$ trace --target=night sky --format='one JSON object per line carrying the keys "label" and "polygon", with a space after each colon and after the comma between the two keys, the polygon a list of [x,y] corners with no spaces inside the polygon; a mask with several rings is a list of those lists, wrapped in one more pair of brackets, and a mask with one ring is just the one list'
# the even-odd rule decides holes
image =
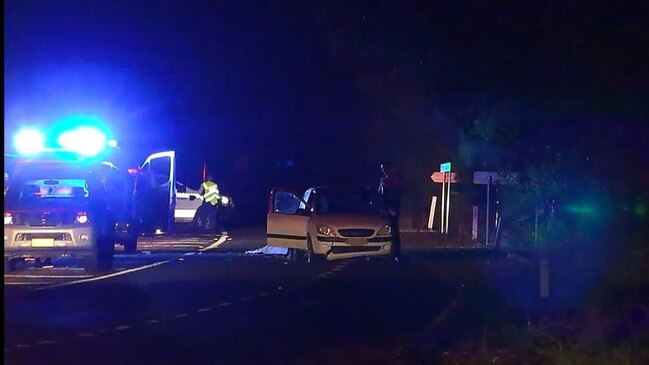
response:
{"label": "night sky", "polygon": [[[136,160],[164,147],[179,151],[179,179],[197,185],[203,160],[227,190],[243,189],[252,180],[263,181],[263,189],[272,184],[316,185],[322,183],[376,184],[377,162],[387,158],[412,167],[411,179],[423,178],[443,160],[454,158],[457,147],[458,120],[475,104],[530,111],[542,116],[567,118],[572,123],[625,123],[636,132],[633,146],[645,145],[649,79],[649,26],[647,6],[616,6],[601,2],[539,4],[523,1],[509,8],[496,1],[425,3],[401,1],[334,2],[162,1],[12,1],[5,1],[5,133],[27,124],[45,125],[71,114],[97,115],[112,126],[123,146]],[[647,147],[631,150],[640,156]]]}

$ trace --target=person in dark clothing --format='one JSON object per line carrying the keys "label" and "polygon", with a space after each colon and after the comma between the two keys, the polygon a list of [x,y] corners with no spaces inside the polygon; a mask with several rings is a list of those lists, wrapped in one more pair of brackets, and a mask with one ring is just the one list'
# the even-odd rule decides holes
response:
{"label": "person in dark clothing", "polygon": [[392,246],[392,254],[396,262],[401,259],[401,245],[399,229],[400,206],[402,194],[402,185],[399,177],[392,164],[385,162],[381,164],[381,168],[383,175],[380,181],[378,193],[382,196],[384,206],[390,218],[390,222],[392,229],[393,238],[391,248]]}

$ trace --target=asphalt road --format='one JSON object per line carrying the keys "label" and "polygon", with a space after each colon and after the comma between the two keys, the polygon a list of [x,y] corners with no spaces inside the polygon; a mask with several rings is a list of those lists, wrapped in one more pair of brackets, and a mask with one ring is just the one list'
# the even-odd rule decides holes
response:
{"label": "asphalt road", "polygon": [[478,285],[482,267],[498,257],[486,253],[443,256],[407,254],[405,262],[398,263],[385,259],[357,259],[310,264],[289,262],[283,256],[251,255],[244,252],[263,245],[263,232],[258,229],[231,233],[216,240],[206,237],[158,237],[140,242],[138,255],[117,254],[114,271],[100,275],[86,275],[72,260],[55,261],[52,267],[38,269],[27,266],[5,278],[5,364],[257,364],[412,363],[436,358],[445,344],[463,334],[459,329],[471,325],[471,317],[461,313],[474,301],[467,289]]}

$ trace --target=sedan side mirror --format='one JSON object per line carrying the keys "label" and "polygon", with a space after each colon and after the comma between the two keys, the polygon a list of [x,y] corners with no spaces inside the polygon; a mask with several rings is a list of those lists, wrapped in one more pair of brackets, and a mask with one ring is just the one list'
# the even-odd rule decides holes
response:
{"label": "sedan side mirror", "polygon": [[194,195],[190,195],[189,198],[190,201],[193,201],[197,199],[198,198]]}

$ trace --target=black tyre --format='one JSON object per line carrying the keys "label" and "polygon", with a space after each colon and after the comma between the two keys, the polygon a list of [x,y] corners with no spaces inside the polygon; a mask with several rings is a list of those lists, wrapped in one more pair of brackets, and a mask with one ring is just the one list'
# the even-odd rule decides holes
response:
{"label": "black tyre", "polygon": [[52,261],[51,258],[47,257],[45,258],[36,258],[34,261],[34,267],[37,268],[41,268],[44,266],[50,266],[52,265]]}
{"label": "black tyre", "polygon": [[16,271],[16,265],[17,261],[18,260],[6,257],[4,259],[4,273],[10,273]]}
{"label": "black tyre", "polygon": [[193,230],[194,233],[201,234],[206,233],[208,228],[208,224],[207,215],[205,210],[202,206],[197,209],[194,218],[192,222]]}
{"label": "black tyre", "polygon": [[93,251],[93,254],[84,257],[84,270],[94,273],[109,271],[113,268],[114,244],[114,237],[110,236],[111,237],[103,237],[98,239],[97,245]]}
{"label": "black tyre", "polygon": [[128,237],[123,244],[125,253],[132,254],[137,253],[137,237]]}

